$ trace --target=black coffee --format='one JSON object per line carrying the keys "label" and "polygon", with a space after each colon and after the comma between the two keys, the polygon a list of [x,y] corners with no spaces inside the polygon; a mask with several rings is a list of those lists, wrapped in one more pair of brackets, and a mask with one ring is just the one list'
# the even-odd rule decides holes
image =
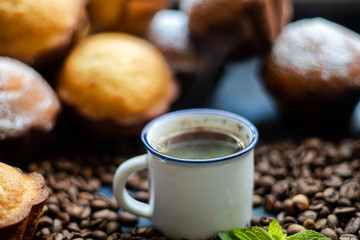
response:
{"label": "black coffee", "polygon": [[183,132],[173,135],[159,143],[158,150],[162,153],[174,157],[180,158],[191,159],[204,159],[217,158],[227,156],[237,152],[243,149],[243,145],[241,141],[232,136],[225,133],[219,131],[202,129],[200,130],[195,130]]}

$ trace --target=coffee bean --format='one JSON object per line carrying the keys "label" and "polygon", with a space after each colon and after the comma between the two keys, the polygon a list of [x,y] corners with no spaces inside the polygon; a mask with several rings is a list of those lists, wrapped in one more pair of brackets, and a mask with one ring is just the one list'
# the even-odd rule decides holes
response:
{"label": "coffee bean", "polygon": [[332,240],[338,240],[337,234],[336,233],[333,229],[329,228],[324,228],[326,229],[323,229],[320,233],[329,238]]}
{"label": "coffee bean", "polygon": [[355,234],[359,231],[360,227],[360,218],[358,217],[354,217],[350,219],[350,220],[347,224],[344,230],[344,233],[351,234]]}
{"label": "coffee bean", "polygon": [[134,196],[135,199],[140,201],[143,202],[148,203],[150,197],[149,192],[145,191],[139,191],[135,193]]}
{"label": "coffee bean", "polygon": [[324,193],[324,197],[327,202],[332,203],[336,202],[339,198],[339,194],[338,191],[337,191],[333,188],[329,188],[325,189]]}
{"label": "coffee bean", "polygon": [[295,207],[296,208],[301,211],[307,210],[309,207],[309,201],[308,197],[304,194],[299,194],[295,195],[292,199],[292,201]]}
{"label": "coffee bean", "polygon": [[137,224],[139,219],[138,218],[138,217],[128,212],[124,211],[122,211],[118,216],[118,220],[122,225],[127,226],[132,226]]}
{"label": "coffee bean", "polygon": [[52,228],[53,232],[58,233],[62,232],[63,229],[62,222],[60,219],[56,218],[57,219],[54,219]]}
{"label": "coffee bean", "polygon": [[251,226],[260,226],[261,225],[260,220],[256,217],[252,217],[250,222],[251,224]]}
{"label": "coffee bean", "polygon": [[344,234],[340,236],[339,240],[359,240],[359,237],[355,236],[357,235],[349,234]]}
{"label": "coffee bean", "polygon": [[104,232],[100,230],[94,230],[96,231],[92,232],[90,236],[96,240],[101,240],[106,239],[108,235]]}
{"label": "coffee bean", "polygon": [[262,205],[263,201],[263,199],[260,195],[254,194],[252,199],[252,203],[253,207],[257,207]]}
{"label": "coffee bean", "polygon": [[105,229],[106,229],[106,233],[109,234],[111,234],[115,232],[121,232],[121,226],[118,222],[114,221],[111,221],[107,223]]}
{"label": "coffee bean", "polygon": [[288,235],[292,235],[300,232],[306,229],[305,228],[305,227],[301,225],[297,224],[291,224],[287,229],[287,233]]}
{"label": "coffee bean", "polygon": [[327,220],[326,224],[328,228],[335,229],[336,229],[338,225],[338,221],[339,223],[337,216],[335,214],[331,214],[327,216]]}
{"label": "coffee bean", "polygon": [[94,219],[104,219],[112,221],[117,220],[118,216],[117,213],[108,209],[102,209],[104,210],[100,210],[95,212],[90,216]]}
{"label": "coffee bean", "polygon": [[312,219],[306,219],[303,224],[304,228],[307,229],[314,230],[315,228],[315,221]]}
{"label": "coffee bean", "polygon": [[91,207],[95,209],[104,209],[108,207],[108,203],[103,199],[95,199],[91,201]]}

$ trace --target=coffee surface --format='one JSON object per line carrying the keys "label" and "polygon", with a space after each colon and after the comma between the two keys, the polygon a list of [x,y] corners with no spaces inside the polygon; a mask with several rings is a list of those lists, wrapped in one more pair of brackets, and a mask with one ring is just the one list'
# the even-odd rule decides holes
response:
{"label": "coffee surface", "polygon": [[206,159],[217,158],[227,156],[235,153],[243,149],[241,141],[230,135],[223,132],[212,130],[200,129],[202,130],[195,130],[183,132],[178,133],[167,138],[161,142],[158,146],[158,151],[169,156],[180,158],[189,159]]}

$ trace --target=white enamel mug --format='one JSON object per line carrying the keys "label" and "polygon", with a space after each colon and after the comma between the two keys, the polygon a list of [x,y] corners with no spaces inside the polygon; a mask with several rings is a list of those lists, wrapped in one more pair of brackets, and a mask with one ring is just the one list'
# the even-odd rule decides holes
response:
{"label": "white enamel mug", "polygon": [[[206,109],[189,109],[169,113],[153,120],[142,131],[141,138],[147,150],[147,154],[141,155],[130,159],[121,164],[116,171],[113,184],[113,190],[120,207],[134,214],[152,219],[153,226],[161,231],[164,235],[173,239],[205,239],[215,236],[218,232],[246,226],[250,223],[252,208],[253,179],[254,167],[254,148],[258,139],[258,131],[253,124],[241,116],[220,110]],[[219,158],[207,159],[185,159],[168,156],[156,150],[156,146],[162,138],[177,132],[197,128],[214,129],[235,135],[243,142],[245,148],[239,152]],[[127,179],[131,173],[147,168],[149,172],[150,199],[148,204],[136,200],[127,193],[125,186]]]}

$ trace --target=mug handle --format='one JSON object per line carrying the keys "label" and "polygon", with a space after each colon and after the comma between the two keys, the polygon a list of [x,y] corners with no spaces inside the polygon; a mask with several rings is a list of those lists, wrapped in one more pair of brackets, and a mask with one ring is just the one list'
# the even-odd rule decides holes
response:
{"label": "mug handle", "polygon": [[140,216],[151,218],[152,214],[152,207],[148,204],[139,201],[130,196],[126,190],[125,186],[128,178],[133,172],[141,170],[147,168],[148,162],[148,154],[144,154],[129,159],[121,164],[117,169],[114,176],[113,185],[113,189],[114,195],[118,202],[120,206],[127,211]]}

